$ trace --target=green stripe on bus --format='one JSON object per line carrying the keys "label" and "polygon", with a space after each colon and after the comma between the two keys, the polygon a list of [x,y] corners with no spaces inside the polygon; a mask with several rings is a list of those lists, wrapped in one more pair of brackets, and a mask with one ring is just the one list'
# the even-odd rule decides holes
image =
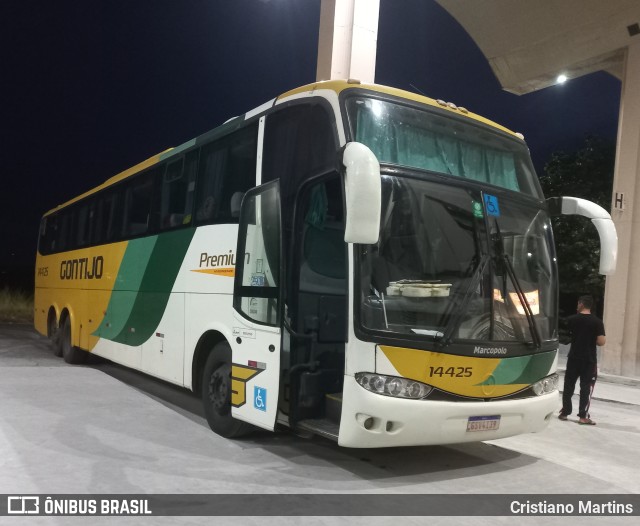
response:
{"label": "green stripe on bus", "polygon": [[544,377],[550,374],[553,363],[556,357],[556,351],[552,351],[544,353],[532,355],[530,360],[527,364],[522,372],[521,376],[517,378],[513,383],[520,384],[532,384]]}
{"label": "green stripe on bus", "polygon": [[490,377],[477,386],[495,384],[500,385],[523,384],[531,384],[548,375],[556,355],[556,351],[520,357],[506,358],[501,360]]}
{"label": "green stripe on bus", "polygon": [[143,279],[146,268],[157,240],[157,236],[129,241],[124,255],[121,262],[109,302],[106,315],[93,335],[113,341],[126,327],[134,305],[134,301]]}
{"label": "green stripe on bus", "polygon": [[108,314],[94,335],[116,342],[132,346],[142,345],[155,332],[165,310],[178,273],[196,229],[189,228],[147,238],[130,241],[128,245],[116,279],[116,283],[107,310]]}
{"label": "green stripe on bus", "polygon": [[113,341],[124,343],[131,346],[137,346],[143,344],[156,330],[165,310],[176,279],[188,247],[195,232],[195,228],[183,229],[158,236],[143,277],[138,294],[136,296],[126,325]]}

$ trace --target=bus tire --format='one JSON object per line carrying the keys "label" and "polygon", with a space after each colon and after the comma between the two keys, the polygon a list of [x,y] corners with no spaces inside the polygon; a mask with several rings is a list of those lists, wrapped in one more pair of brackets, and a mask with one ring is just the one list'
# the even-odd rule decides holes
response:
{"label": "bus tire", "polygon": [[62,345],[61,341],[60,332],[58,325],[56,321],[55,314],[51,315],[50,313],[48,320],[48,335],[50,339],[51,343],[53,347],[53,352],[54,356],[59,357],[63,356],[62,349]]}
{"label": "bus tire", "polygon": [[60,336],[62,355],[66,363],[73,364],[81,364],[86,360],[87,354],[86,352],[72,345],[71,334],[71,322],[69,317],[67,316],[64,320]]}
{"label": "bus tire", "polygon": [[202,396],[204,411],[210,428],[216,433],[227,438],[236,438],[249,434],[253,428],[250,424],[235,419],[231,414],[231,350],[228,342],[222,342],[215,345],[209,354],[204,367],[202,381]]}

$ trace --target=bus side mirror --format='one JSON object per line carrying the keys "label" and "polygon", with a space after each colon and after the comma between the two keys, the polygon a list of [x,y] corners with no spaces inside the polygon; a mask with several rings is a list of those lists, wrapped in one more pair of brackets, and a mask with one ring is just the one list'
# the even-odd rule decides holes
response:
{"label": "bus side mirror", "polygon": [[345,167],[345,183],[346,223],[344,240],[348,243],[372,244],[377,243],[379,238],[381,207],[381,181],[379,161],[370,149],[361,143],[351,142],[345,146],[342,160]]}
{"label": "bus side mirror", "polygon": [[551,216],[568,215],[579,215],[589,218],[597,229],[600,240],[600,264],[599,273],[605,275],[611,275],[615,273],[617,262],[617,256],[618,242],[617,231],[609,213],[597,204],[587,200],[579,198],[566,197],[552,198],[547,199],[548,208]]}

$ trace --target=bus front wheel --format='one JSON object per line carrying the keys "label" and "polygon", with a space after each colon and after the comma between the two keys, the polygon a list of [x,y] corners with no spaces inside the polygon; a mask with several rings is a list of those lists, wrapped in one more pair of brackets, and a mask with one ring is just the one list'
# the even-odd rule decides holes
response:
{"label": "bus front wheel", "polygon": [[70,364],[78,364],[83,363],[86,359],[87,353],[84,351],[72,345],[71,334],[71,322],[69,317],[67,316],[64,320],[60,337],[60,343],[63,359]]}
{"label": "bus front wheel", "polygon": [[227,438],[237,438],[248,434],[252,429],[251,425],[233,418],[231,414],[231,349],[226,341],[215,345],[209,354],[203,371],[202,388],[202,395],[204,410],[210,428],[216,433]]}

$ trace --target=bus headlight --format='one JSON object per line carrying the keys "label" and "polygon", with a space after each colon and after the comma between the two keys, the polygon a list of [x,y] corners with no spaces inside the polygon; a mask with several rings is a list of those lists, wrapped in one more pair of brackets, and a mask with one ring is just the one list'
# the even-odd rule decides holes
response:
{"label": "bus headlight", "polygon": [[540,380],[531,386],[534,392],[537,396],[552,393],[558,389],[558,384],[559,378],[557,374],[553,374]]}
{"label": "bus headlight", "polygon": [[420,399],[426,397],[433,389],[432,387],[416,381],[409,379],[372,373],[356,373],[355,378],[359,385],[368,390],[375,393],[388,396],[412,399]]}

